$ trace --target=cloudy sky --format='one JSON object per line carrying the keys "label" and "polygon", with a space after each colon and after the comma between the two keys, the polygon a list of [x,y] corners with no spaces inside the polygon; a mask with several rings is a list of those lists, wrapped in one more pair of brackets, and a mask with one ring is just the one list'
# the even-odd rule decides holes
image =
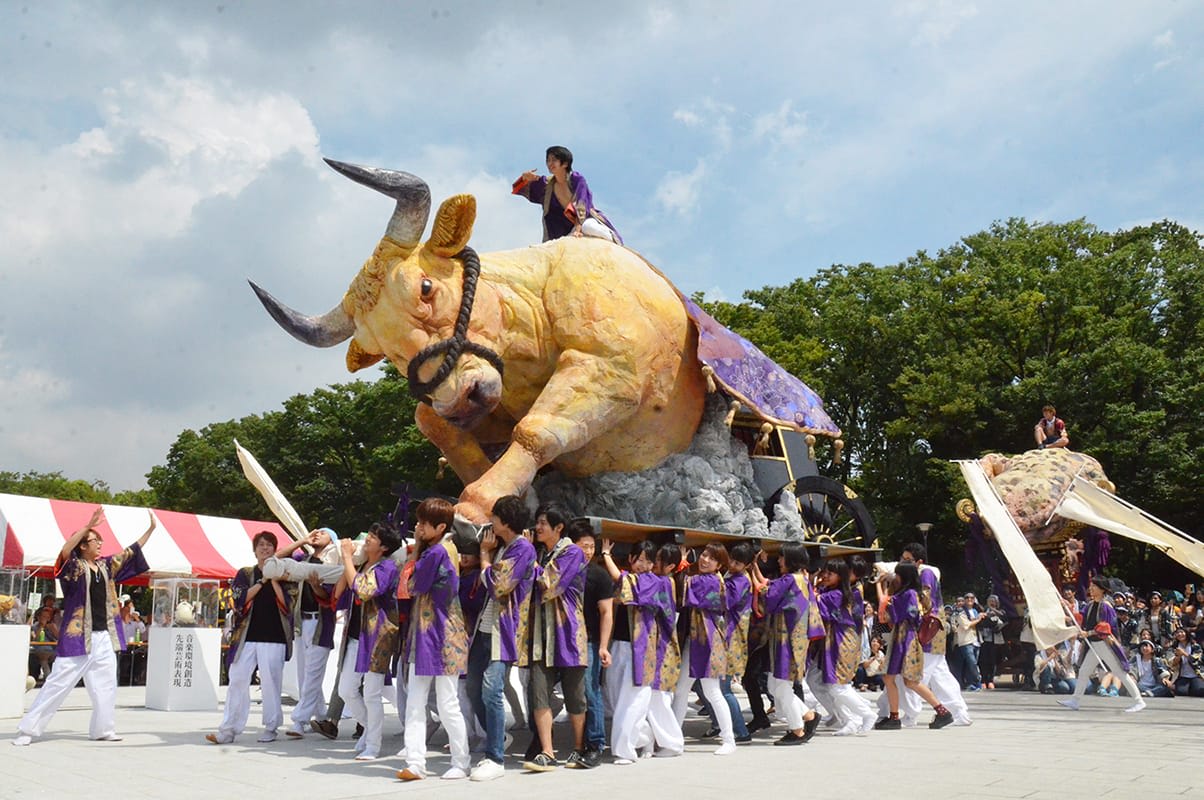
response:
{"label": "cloudy sky", "polygon": [[1009,215],[1056,221],[1083,217],[1108,230],[1168,217],[1204,230],[1204,16],[1200,2],[760,2],[460,2],[26,2],[0,4],[0,470],[50,470],[136,489],[183,429],[273,409],[292,394],[346,379],[342,351],[310,350],[288,338],[265,315],[244,282],[251,276],[296,308],[318,313],[334,304],[383,231],[391,202],[330,172],[320,156],[409,170],[428,179],[436,199],[470,190],[480,203],[473,245],[480,251],[522,246],[540,238],[539,210],[509,195],[510,182],[524,169],[541,167],[546,145],[565,144],[624,237],[688,291],[734,300],[746,289],[783,284],[834,263],[895,263],[920,249],[935,250]]}

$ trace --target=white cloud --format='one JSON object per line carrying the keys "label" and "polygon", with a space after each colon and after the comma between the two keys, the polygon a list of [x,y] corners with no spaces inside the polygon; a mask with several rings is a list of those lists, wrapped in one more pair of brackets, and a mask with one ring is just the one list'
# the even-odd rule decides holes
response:
{"label": "white cloud", "polygon": [[900,5],[896,10],[896,14],[916,19],[916,27],[912,42],[917,45],[932,46],[941,45],[949,41],[963,24],[978,15],[977,6],[958,0],[911,0]]}
{"label": "white cloud", "polygon": [[805,113],[794,111],[792,101],[786,99],[776,110],[759,115],[753,121],[752,135],[757,141],[767,140],[777,147],[791,147],[797,144],[806,136],[808,130]]}
{"label": "white cloud", "polygon": [[1174,47],[1174,32],[1169,29],[1154,37],[1153,43],[1156,49],[1168,50]]}
{"label": "white cloud", "polygon": [[660,206],[667,212],[683,217],[690,217],[697,211],[704,178],[707,172],[707,166],[703,160],[699,160],[694,169],[687,173],[669,172],[661,179],[655,191],[655,196]]}

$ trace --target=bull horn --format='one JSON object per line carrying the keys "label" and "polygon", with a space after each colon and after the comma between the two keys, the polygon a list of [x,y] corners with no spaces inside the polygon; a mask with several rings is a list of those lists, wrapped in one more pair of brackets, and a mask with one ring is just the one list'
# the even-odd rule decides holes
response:
{"label": "bull horn", "polygon": [[286,331],[296,339],[308,345],[316,347],[330,347],[344,342],[354,334],[355,328],[354,321],[339,304],[323,315],[315,317],[304,315],[279,302],[270,294],[252,281],[248,281],[262,304],[275,321]]}
{"label": "bull horn", "polygon": [[328,159],[324,159],[334,170],[356,182],[378,191],[396,200],[395,210],[386,228],[385,236],[408,248],[416,247],[420,241],[430,214],[431,199],[429,187],[422,179],[407,172],[361,166]]}

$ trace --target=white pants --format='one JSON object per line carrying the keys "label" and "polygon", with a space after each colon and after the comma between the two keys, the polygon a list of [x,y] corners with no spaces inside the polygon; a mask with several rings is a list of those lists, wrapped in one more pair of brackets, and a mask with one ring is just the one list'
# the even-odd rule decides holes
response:
{"label": "white pants", "polygon": [[298,682],[298,701],[291,716],[294,727],[299,727],[309,722],[316,717],[325,718],[326,708],[323,696],[323,683],[329,656],[331,649],[313,643],[314,635],[319,624],[318,618],[302,618],[301,635],[296,638],[294,643]]}
{"label": "white pants", "polygon": [[[941,654],[924,653],[924,669],[921,682],[931,690],[939,702],[953,714],[955,722],[962,724],[969,724],[971,720],[967,705],[961,692],[960,685],[949,669],[945,656]],[[903,720],[910,723],[916,720],[926,704],[916,693],[906,687],[901,676],[892,676],[882,675],[884,680],[895,680],[899,690],[900,716]],[[883,717],[889,716],[889,699],[885,691],[880,694],[877,703],[879,715]]]}
{"label": "white pants", "polygon": [[591,237],[605,239],[612,242],[616,242],[613,232],[605,225],[592,217],[588,217],[581,226],[583,235]]}
{"label": "white pants", "polygon": [[637,750],[655,742],[668,753],[679,754],[684,751],[684,738],[673,714],[669,694],[646,686],[635,686],[631,679],[631,648],[629,642],[612,642],[612,670],[619,674],[620,683],[612,725],[612,751],[616,758],[623,758],[634,761],[638,758]]}
{"label": "white pants", "polygon": [[284,643],[250,642],[244,641],[238,651],[234,661],[229,668],[229,682],[224,713],[218,732],[223,736],[236,736],[244,730],[250,713],[250,682],[253,673],[258,666],[262,704],[262,720],[265,731],[274,733],[283,721],[281,701],[281,687],[286,647]]}
{"label": "white pants", "polygon": [[683,725],[688,705],[690,691],[695,680],[690,675],[690,650],[688,641],[681,654],[681,670],[679,679],[673,691],[672,700],[672,708],[679,727]]}
{"label": "white pants", "polygon": [[82,656],[57,656],[50,673],[28,712],[23,716],[18,725],[18,733],[33,737],[41,736],[49,722],[69,693],[83,677],[93,708],[88,736],[95,740],[115,733],[115,711],[117,676],[117,660],[107,631],[91,632],[90,653]]}
{"label": "white pants", "polygon": [[873,722],[877,717],[876,713],[866,700],[848,684],[824,684],[827,690],[830,711],[835,714],[843,727],[855,723],[859,726]]}
{"label": "white pants", "polygon": [[452,766],[467,771],[471,765],[467,741],[466,726],[460,708],[457,690],[458,676],[452,675],[431,676],[414,674],[412,664],[406,696],[405,757],[408,767],[420,775],[426,772],[426,737],[427,703],[432,685],[434,685],[440,722],[448,734],[451,753]]}
{"label": "white pants", "polygon": [[338,687],[339,694],[351,715],[365,730],[356,747],[358,753],[364,756],[374,758],[379,756],[383,729],[383,692],[385,675],[381,673],[357,673],[355,667],[360,640],[348,640]]}
{"label": "white pants", "polygon": [[788,730],[794,731],[803,728],[804,722],[805,704],[794,694],[792,681],[779,679],[772,675],[768,675],[768,687],[774,699],[774,703],[777,711],[786,717]]}
{"label": "white pants", "polygon": [[720,680],[716,678],[703,678],[699,680],[704,695],[713,712],[717,726],[720,731],[720,739],[723,744],[735,744],[733,725],[730,708],[720,689]]}
{"label": "white pants", "polygon": [[813,663],[809,667],[803,681],[806,688],[804,706],[811,711],[822,712],[823,715],[833,714],[841,724],[848,721],[841,719],[832,697],[831,686],[823,682],[822,675],[822,668]]}
{"label": "white pants", "polygon": [[1104,642],[1089,641],[1077,674],[1075,691],[1073,696],[1076,701],[1083,697],[1093,672],[1098,665],[1121,680],[1126,691],[1135,702],[1141,700],[1140,692],[1133,678],[1121,665],[1112,649]]}

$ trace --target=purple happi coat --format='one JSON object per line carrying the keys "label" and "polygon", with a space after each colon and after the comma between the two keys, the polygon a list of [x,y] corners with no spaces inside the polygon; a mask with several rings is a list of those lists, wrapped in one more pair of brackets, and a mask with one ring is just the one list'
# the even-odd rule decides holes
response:
{"label": "purple happi coat", "polygon": [[[334,649],[334,633],[336,622],[335,606],[329,600],[323,601],[315,597],[318,608],[318,624],[315,631],[314,639],[310,644],[329,649]],[[302,617],[300,609],[300,600],[305,587],[298,583],[294,604],[295,636],[301,636],[301,625]],[[320,559],[315,555],[311,557],[304,550],[296,550],[291,556],[295,561],[305,563],[322,563]],[[321,584],[328,597],[333,597],[335,584]]]}
{"label": "purple happi coat", "polygon": [[727,608],[727,671],[730,676],[743,675],[747,665],[748,651],[748,636],[752,606],[752,591],[751,582],[746,575],[729,575],[725,580],[725,589]]}
{"label": "purple happi coat", "polygon": [[371,566],[365,566],[356,576],[351,588],[354,595],[353,602],[360,606],[362,613],[358,649],[355,667],[356,673],[375,673],[391,676],[393,657],[398,649],[400,635],[397,603],[395,598],[399,577],[399,567],[391,558],[385,557]]}
{"label": "purple happi coat", "polygon": [[921,644],[922,652],[938,655],[945,655],[947,647],[944,631],[947,630],[947,623],[943,605],[940,584],[936,570],[926,565],[919,565],[919,572],[920,581],[923,588],[927,590],[930,606],[936,612],[942,623],[942,630],[927,644]]}
{"label": "purple happi coat", "polygon": [[560,538],[542,565],[536,563],[532,605],[532,661],[556,668],[588,667],[588,636],[585,626],[583,605],[587,566],[583,551],[567,538]]}
{"label": "purple happi coat", "polygon": [[[231,583],[232,606],[235,617],[230,640],[230,646],[226,654],[227,664],[232,665],[245,640],[249,627],[254,600],[246,598],[249,591],[260,578],[256,576],[259,566],[250,566],[239,569]],[[274,599],[285,641],[286,660],[291,657],[293,641],[289,633],[293,630],[292,613],[294,593],[298,587],[293,582],[279,581],[283,601],[279,595]],[[266,584],[260,591],[268,591],[275,592],[271,584]]]}
{"label": "purple happi coat", "polygon": [[413,674],[434,676],[443,675],[459,675],[467,668],[468,638],[459,597],[458,553],[449,539],[427,547],[418,558],[410,578],[409,588],[412,600],[405,662],[413,664]]}
{"label": "purple happi coat", "polygon": [[805,677],[807,654],[811,640],[824,638],[823,624],[813,600],[813,591],[805,574],[795,573],[779,577],[770,583],[766,592],[765,606],[766,614],[770,615],[769,650],[771,674],[782,680],[799,681]]}
{"label": "purple happi coat", "polygon": [[574,222],[568,219],[570,214],[575,218],[577,226],[583,224],[590,217],[602,223],[613,232],[618,243],[622,245],[622,240],[614,226],[604,214],[594,206],[592,195],[586,180],[579,172],[572,171],[567,178],[572,196],[571,207],[567,212],[555,195],[555,190],[548,188],[555,183],[555,177],[542,176],[528,183],[517,182],[512,189],[513,193],[526,197],[530,202],[542,205],[543,209],[544,232],[543,241],[569,236],[574,228]]}
{"label": "purple happi coat", "polygon": [[689,655],[690,678],[721,678],[731,674],[727,661],[728,622],[725,584],[718,574],[696,574],[686,578],[684,592],[684,606],[689,609],[690,621]]}
{"label": "purple happi coat", "polygon": [[888,657],[886,675],[898,674],[909,680],[918,681],[922,679],[923,667],[923,655],[917,634],[921,615],[919,596],[915,590],[909,589],[890,598],[886,608],[889,622],[892,626],[892,634]]}
{"label": "purple happi coat", "polygon": [[675,637],[674,627],[676,612],[673,596],[673,584],[671,578],[650,573],[637,574],[624,572],[620,577],[617,600],[626,606],[630,622],[633,685],[650,687],[660,690],[673,690],[677,677],[665,675],[665,664]]}
{"label": "purple happi coat", "polygon": [[528,664],[529,611],[534,574],[535,552],[533,545],[520,534],[498,551],[496,561],[482,569],[482,581],[497,604],[496,619],[491,628],[491,660],[512,663],[521,667]]}
{"label": "purple happi coat", "polygon": [[[1105,646],[1112,650],[1122,668],[1128,670],[1130,666],[1128,656],[1123,646],[1119,643],[1118,630],[1118,621],[1115,610],[1111,603],[1106,600],[1098,603],[1098,610],[1095,616],[1097,624],[1107,622],[1113,632],[1114,644],[1095,635],[1091,629],[1087,631],[1089,640],[1101,642]],[[1091,612],[1092,602],[1088,602],[1084,611],[1084,621]]]}
{"label": "purple happi coat", "polygon": [[820,593],[816,599],[826,630],[820,662],[823,682],[831,684],[846,684],[851,682],[860,660],[861,639],[858,630],[858,616],[852,611],[859,597],[850,592],[850,604],[844,604],[841,589],[832,589]]}
{"label": "purple happi coat", "polygon": [[[63,592],[63,608],[56,656],[67,657],[82,656],[91,652],[92,616],[89,595],[90,574],[86,560],[75,556],[64,558],[60,555],[55,564],[55,576],[60,582]],[[149,570],[139,545],[135,543],[113,555],[96,559],[96,564],[105,583],[107,628],[114,651],[124,651],[126,646],[123,627],[118,621],[120,608],[114,584],[126,581]]]}

